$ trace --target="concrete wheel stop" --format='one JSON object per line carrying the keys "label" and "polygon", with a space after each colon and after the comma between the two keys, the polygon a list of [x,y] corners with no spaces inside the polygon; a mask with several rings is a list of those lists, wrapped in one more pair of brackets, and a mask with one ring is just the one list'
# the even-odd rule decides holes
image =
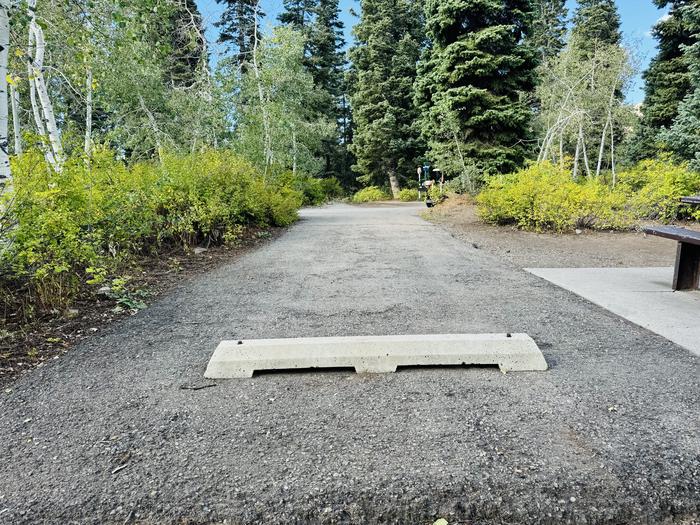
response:
{"label": "concrete wheel stop", "polygon": [[204,376],[209,379],[251,378],[255,371],[310,369],[354,368],[357,373],[390,373],[403,366],[497,365],[502,372],[531,371],[545,371],[548,366],[537,344],[526,334],[450,334],[438,335],[335,337],[225,341],[220,343],[209,362]]}

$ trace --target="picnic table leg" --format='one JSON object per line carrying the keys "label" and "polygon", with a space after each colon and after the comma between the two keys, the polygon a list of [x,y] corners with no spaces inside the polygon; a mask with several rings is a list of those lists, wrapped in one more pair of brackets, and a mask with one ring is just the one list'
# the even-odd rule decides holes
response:
{"label": "picnic table leg", "polygon": [[673,289],[678,291],[683,290],[694,290],[700,288],[700,246],[679,242],[678,244]]}

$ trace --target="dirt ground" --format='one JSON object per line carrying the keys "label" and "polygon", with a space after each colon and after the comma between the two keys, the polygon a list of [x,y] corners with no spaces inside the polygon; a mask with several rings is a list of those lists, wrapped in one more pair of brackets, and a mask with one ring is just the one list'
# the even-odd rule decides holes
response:
{"label": "dirt ground", "polygon": [[[533,233],[519,230],[512,226],[496,226],[483,223],[478,217],[476,207],[467,197],[452,197],[439,206],[423,213],[425,218],[444,227],[456,238],[499,257],[504,261],[519,267],[639,267],[673,266],[676,253],[676,245],[674,241],[644,234],[641,227],[650,223],[640,225],[640,231],[620,232],[582,230],[580,234]],[[700,231],[700,223],[685,223],[679,225]]]}

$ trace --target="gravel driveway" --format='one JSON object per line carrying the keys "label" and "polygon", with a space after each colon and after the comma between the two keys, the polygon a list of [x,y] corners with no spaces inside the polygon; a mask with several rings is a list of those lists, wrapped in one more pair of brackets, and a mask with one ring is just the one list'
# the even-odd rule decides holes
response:
{"label": "gravel driveway", "polygon": [[[678,347],[445,232],[419,218],[418,204],[360,206],[338,205],[303,211],[303,219],[281,238],[220,269],[186,283],[147,310],[97,336],[52,363],[26,375],[0,396],[0,523],[265,523],[369,523],[429,524],[441,516],[452,524],[619,523],[693,523],[700,510],[700,360]],[[530,333],[539,343],[552,369],[545,373],[501,374],[497,368],[408,369],[391,375],[361,376],[348,372],[265,374],[250,380],[220,381],[208,389],[182,389],[207,384],[202,378],[209,357],[221,339],[242,338],[506,331]]]}

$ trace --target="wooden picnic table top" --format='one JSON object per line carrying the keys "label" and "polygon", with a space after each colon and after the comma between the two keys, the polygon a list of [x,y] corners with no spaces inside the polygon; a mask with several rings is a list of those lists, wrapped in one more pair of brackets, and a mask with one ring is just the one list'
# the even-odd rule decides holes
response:
{"label": "wooden picnic table top", "polygon": [[644,228],[644,232],[648,234],[675,240],[684,243],[700,245],[700,232],[688,229],[671,226],[655,226],[653,227],[648,227]]}
{"label": "wooden picnic table top", "polygon": [[685,204],[696,205],[700,205],[700,195],[695,195],[697,196],[690,196],[681,198],[681,202]]}

